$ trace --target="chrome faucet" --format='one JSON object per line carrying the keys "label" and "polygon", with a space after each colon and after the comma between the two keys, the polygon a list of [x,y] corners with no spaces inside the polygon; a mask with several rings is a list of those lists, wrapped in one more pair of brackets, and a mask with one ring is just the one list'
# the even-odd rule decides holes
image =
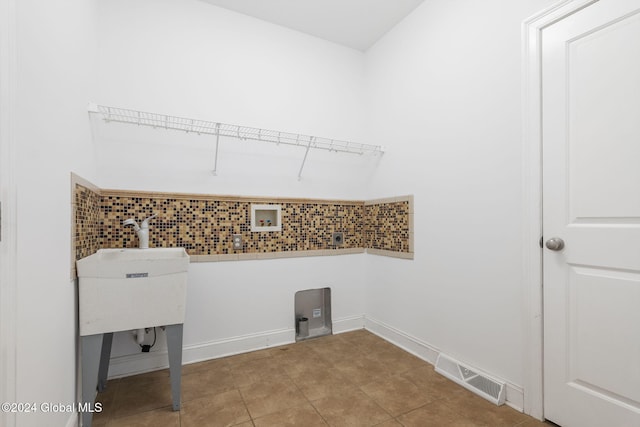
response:
{"label": "chrome faucet", "polygon": [[130,218],[124,221],[123,222],[123,226],[127,226],[132,225],[134,229],[137,233],[139,241],[139,248],[144,249],[149,248],[149,220],[158,216],[155,214],[142,221],[142,225],[140,227],[134,218]]}

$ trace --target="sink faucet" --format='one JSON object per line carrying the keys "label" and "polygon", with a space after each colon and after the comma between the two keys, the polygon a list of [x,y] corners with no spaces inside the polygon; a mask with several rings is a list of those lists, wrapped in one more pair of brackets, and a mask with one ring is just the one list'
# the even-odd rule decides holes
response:
{"label": "sink faucet", "polygon": [[155,214],[142,221],[142,225],[140,227],[133,217],[123,221],[123,226],[132,225],[135,231],[137,232],[139,241],[139,248],[144,249],[149,248],[149,220],[150,220],[158,215]]}

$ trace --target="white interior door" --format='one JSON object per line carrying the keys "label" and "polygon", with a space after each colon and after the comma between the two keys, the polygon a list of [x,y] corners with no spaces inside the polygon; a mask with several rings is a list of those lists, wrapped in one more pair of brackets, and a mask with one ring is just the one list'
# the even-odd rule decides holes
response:
{"label": "white interior door", "polygon": [[564,248],[544,249],[544,412],[546,418],[564,427],[640,427],[640,0],[601,0],[542,30],[543,209],[544,240],[553,248],[553,237],[564,240]]}

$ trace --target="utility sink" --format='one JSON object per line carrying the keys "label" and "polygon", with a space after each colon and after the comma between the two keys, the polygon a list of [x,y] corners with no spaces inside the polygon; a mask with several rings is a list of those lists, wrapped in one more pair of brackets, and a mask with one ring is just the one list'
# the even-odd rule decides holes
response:
{"label": "utility sink", "polygon": [[183,324],[185,315],[187,274],[189,257],[184,248],[152,248],[148,249],[100,249],[94,254],[77,261],[77,268],[79,280],[79,327],[81,336],[167,325]]}

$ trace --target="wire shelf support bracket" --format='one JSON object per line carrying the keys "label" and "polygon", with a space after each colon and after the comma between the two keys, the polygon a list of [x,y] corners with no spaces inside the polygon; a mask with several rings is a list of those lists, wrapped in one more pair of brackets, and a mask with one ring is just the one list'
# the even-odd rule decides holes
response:
{"label": "wire shelf support bracket", "polygon": [[301,180],[302,178],[302,171],[308,155],[309,151],[314,140],[314,137],[310,137],[309,141],[306,148],[305,152],[300,169],[298,175],[298,180]]}
{"label": "wire shelf support bracket", "polygon": [[298,175],[299,181],[310,150],[315,149],[339,153],[362,155],[367,154],[380,155],[384,153],[383,146],[359,143],[265,129],[180,117],[101,105],[91,103],[87,106],[89,114],[96,114],[107,123],[112,122],[124,123],[170,130],[182,131],[199,135],[215,135],[215,147],[213,175],[217,175],[220,136],[244,140],[249,140],[294,146],[304,148],[305,152]]}

